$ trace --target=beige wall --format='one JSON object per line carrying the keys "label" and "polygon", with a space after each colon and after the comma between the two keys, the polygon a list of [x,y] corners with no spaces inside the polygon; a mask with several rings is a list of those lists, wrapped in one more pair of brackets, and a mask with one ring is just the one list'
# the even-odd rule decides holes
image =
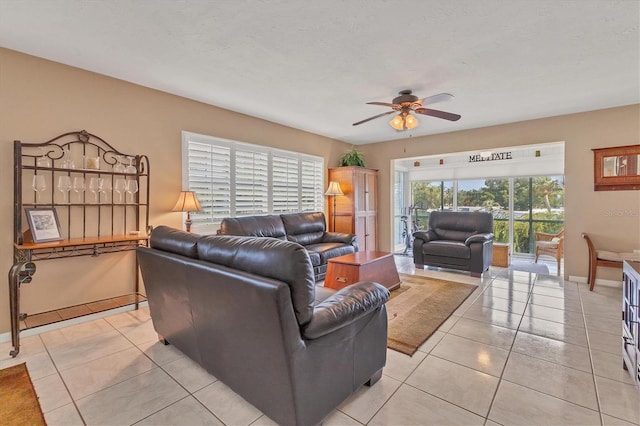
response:
{"label": "beige wall", "polygon": [[[385,206],[392,205],[392,187],[391,164],[393,159],[438,154],[561,141],[565,141],[565,276],[586,277],[588,266],[587,247],[580,234],[585,231],[591,235],[596,246],[612,250],[629,251],[640,248],[640,191],[593,191],[593,148],[640,144],[640,105],[628,106],[522,122],[444,134],[371,144],[362,147],[369,167],[379,169],[380,216],[379,221],[379,245],[381,250],[391,250],[391,210]],[[598,272],[598,278],[619,279],[620,272],[602,267]]]}
{"label": "beige wall", "polygon": [[[43,142],[65,132],[84,129],[102,138],[123,152],[149,155],[151,170],[151,224],[182,227],[182,215],[170,211],[181,188],[181,131],[185,130],[241,141],[323,156],[327,165],[335,165],[338,157],[351,148],[348,144],[290,128],[82,70],[5,49],[0,49],[0,180],[3,184],[0,197],[0,270],[5,278],[13,262],[12,242],[13,226],[12,189],[13,173],[13,140],[18,139],[28,142]],[[134,257],[131,253],[102,255],[97,258],[85,257],[37,262],[37,272],[32,283],[22,286],[21,312],[35,313],[126,293],[133,288]],[[9,330],[8,284],[1,284],[0,289],[0,334]]]}
{"label": "beige wall", "polygon": [[[41,142],[68,131],[85,129],[125,152],[148,154],[151,166],[151,223],[182,227],[182,215],[170,211],[181,186],[181,130],[188,131],[323,156],[328,167],[335,166],[338,157],[351,147],[347,144],[82,70],[0,48],[0,181],[5,183],[0,196],[0,271],[8,271],[12,263],[12,197],[13,139],[29,142]],[[361,146],[370,167],[380,169],[380,203],[380,249],[391,249],[391,159],[424,155],[558,141],[566,141],[566,275],[586,276],[586,246],[579,236],[582,231],[589,231],[598,245],[629,250],[640,248],[640,191],[592,192],[592,148],[640,143],[640,105],[631,106],[439,135]],[[32,283],[23,286],[22,312],[33,313],[121,294],[132,289],[134,257],[129,253],[37,262],[38,271]],[[8,298],[7,285],[0,285],[0,333],[9,331]],[[604,273],[603,278],[616,276]]]}

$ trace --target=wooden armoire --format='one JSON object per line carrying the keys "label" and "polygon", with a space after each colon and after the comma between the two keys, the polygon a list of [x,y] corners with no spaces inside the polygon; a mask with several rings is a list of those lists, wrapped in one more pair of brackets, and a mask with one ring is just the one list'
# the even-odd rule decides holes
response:
{"label": "wooden armoire", "polygon": [[377,184],[378,170],[354,166],[345,167],[329,168],[329,175],[328,180],[338,182],[344,194],[343,196],[336,196],[335,221],[335,230],[334,226],[334,199],[328,199],[329,213],[327,220],[331,231],[356,234],[360,251],[377,251],[377,219],[378,215]]}

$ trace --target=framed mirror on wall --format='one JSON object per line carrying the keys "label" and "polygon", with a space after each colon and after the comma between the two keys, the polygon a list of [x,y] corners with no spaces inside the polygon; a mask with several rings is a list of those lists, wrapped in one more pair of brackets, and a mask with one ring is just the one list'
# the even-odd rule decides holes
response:
{"label": "framed mirror on wall", "polygon": [[625,146],[593,149],[594,155],[594,191],[613,190],[636,190],[640,189],[640,145]]}

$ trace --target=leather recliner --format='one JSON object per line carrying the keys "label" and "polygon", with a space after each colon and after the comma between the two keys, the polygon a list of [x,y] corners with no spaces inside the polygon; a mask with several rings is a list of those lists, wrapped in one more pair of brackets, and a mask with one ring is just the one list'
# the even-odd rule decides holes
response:
{"label": "leather recliner", "polygon": [[151,232],[150,247],[137,247],[137,254],[154,327],[163,341],[169,342],[276,422],[283,425],[314,425],[320,422],[363,384],[372,384],[380,378],[386,361],[387,317],[385,306],[390,294],[385,287],[373,282],[359,282],[337,291],[315,285],[312,266],[306,250],[297,243],[270,238],[227,236],[201,236],[160,225]]}
{"label": "leather recliner", "polygon": [[423,269],[425,265],[460,270],[469,271],[473,277],[478,277],[491,266],[493,251],[493,216],[486,212],[454,212],[432,211],[429,217],[429,226],[427,231],[419,231],[414,233],[413,252],[415,268]]}
{"label": "leather recliner", "polygon": [[328,260],[332,258],[359,251],[355,234],[332,232],[327,232],[324,212],[306,212],[276,215],[251,216],[224,218],[220,224],[219,235],[230,235],[266,237],[292,241],[300,244],[308,251],[313,267],[316,282],[325,279]]}

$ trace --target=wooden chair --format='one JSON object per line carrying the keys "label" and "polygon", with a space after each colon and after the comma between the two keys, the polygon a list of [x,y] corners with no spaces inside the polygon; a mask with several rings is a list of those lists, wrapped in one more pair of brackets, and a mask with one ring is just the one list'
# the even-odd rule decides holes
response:
{"label": "wooden chair", "polygon": [[556,234],[552,234],[537,232],[535,234],[536,247],[535,256],[535,262],[536,264],[540,255],[548,255],[554,257],[557,263],[557,275],[560,275],[561,260],[563,256],[564,228]]}
{"label": "wooden chair", "polygon": [[624,260],[633,261],[640,261],[640,254],[624,252],[617,252],[602,250],[596,250],[592,241],[586,233],[581,233],[582,237],[586,240],[589,252],[589,265],[588,280],[590,291],[593,291],[596,279],[596,271],[598,266],[616,268],[622,269]]}

